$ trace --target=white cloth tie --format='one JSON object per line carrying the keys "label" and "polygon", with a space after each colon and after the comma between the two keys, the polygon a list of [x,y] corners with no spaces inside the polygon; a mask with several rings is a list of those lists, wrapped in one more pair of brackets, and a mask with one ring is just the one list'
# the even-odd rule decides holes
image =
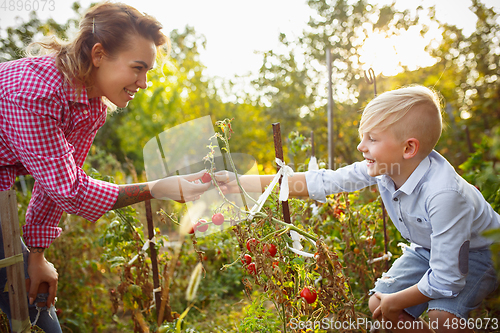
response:
{"label": "white cloth tie", "polygon": [[294,173],[292,168],[288,166],[282,161],[277,158],[275,160],[280,169],[264,192],[259,197],[256,204],[251,208],[248,220],[251,220],[257,212],[261,210],[268,197],[275,186],[278,182],[281,176],[283,176],[280,189],[279,200],[284,201],[288,200],[289,195],[288,176],[292,177]]}

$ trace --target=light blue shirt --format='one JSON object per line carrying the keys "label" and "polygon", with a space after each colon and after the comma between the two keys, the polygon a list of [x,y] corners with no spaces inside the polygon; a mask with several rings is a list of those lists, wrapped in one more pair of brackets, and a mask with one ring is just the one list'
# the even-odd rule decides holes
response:
{"label": "light blue shirt", "polygon": [[388,214],[396,227],[404,238],[411,242],[413,247],[422,247],[430,250],[430,268],[418,283],[418,287],[421,293],[433,299],[455,297],[463,289],[468,270],[468,249],[480,249],[488,246],[492,243],[480,235],[483,231],[493,228],[500,228],[500,215],[495,212],[476,187],[466,182],[454,169],[445,158],[433,150],[418,166],[402,186],[396,190],[392,179],[387,176],[372,177],[368,175],[366,161],[358,162],[334,171],[330,170],[308,171],[305,175],[310,198],[322,202],[326,202],[326,195],[347,191],[352,192],[377,184]]}

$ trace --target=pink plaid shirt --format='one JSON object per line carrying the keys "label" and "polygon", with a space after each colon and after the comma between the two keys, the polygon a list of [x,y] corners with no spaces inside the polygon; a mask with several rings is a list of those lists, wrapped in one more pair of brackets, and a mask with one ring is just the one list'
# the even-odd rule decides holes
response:
{"label": "pink plaid shirt", "polygon": [[17,175],[31,174],[36,179],[26,216],[26,223],[23,227],[23,236],[27,245],[37,247],[47,247],[62,233],[58,225],[63,211],[83,217],[93,222],[97,221],[104,213],[112,208],[118,196],[118,186],[113,184],[93,179],[86,175],[81,168],[87,155],[97,131],[106,121],[106,107],[98,97],[89,101],[84,88],[79,98],[74,89],[63,81],[63,77],[55,66],[54,57],[45,56],[0,63],[0,191],[11,189]]}

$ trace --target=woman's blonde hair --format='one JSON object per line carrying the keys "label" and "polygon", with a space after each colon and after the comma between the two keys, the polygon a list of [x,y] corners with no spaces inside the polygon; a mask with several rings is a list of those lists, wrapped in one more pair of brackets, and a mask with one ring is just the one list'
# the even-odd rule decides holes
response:
{"label": "woman's blonde hair", "polygon": [[[28,49],[28,54],[34,55],[31,50],[37,45],[41,47],[37,55],[43,53],[54,54],[56,65],[66,81],[75,86],[78,95],[84,87],[91,88],[93,84],[91,74],[94,67],[91,54],[93,46],[97,43],[101,43],[107,55],[113,57],[128,47],[131,42],[131,36],[139,36],[153,41],[157,48],[159,59],[169,52],[170,45],[168,37],[161,32],[162,26],[154,17],[140,13],[137,9],[122,3],[113,3],[106,1],[89,8],[80,21],[79,30],[74,39],[68,42],[61,41],[54,37],[48,37],[41,41],[32,43]],[[166,46],[166,51],[162,52],[161,46]]]}
{"label": "woman's blonde hair", "polygon": [[385,92],[372,100],[365,108],[362,115],[359,128],[359,134],[362,139],[364,133],[379,131],[383,131],[389,129],[393,132],[397,140],[403,141],[409,138],[415,138],[419,140],[420,144],[420,152],[425,156],[429,154],[435,146],[440,137],[442,130],[441,101],[438,94],[434,91],[426,87],[419,85],[416,85]]}

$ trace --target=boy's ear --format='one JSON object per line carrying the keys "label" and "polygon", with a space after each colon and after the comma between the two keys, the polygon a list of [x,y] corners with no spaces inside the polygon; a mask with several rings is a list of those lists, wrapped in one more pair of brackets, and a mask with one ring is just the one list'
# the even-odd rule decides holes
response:
{"label": "boy's ear", "polygon": [[403,156],[405,159],[409,159],[415,157],[417,154],[419,150],[420,146],[419,140],[415,138],[409,138],[411,139],[407,139],[405,144]]}

